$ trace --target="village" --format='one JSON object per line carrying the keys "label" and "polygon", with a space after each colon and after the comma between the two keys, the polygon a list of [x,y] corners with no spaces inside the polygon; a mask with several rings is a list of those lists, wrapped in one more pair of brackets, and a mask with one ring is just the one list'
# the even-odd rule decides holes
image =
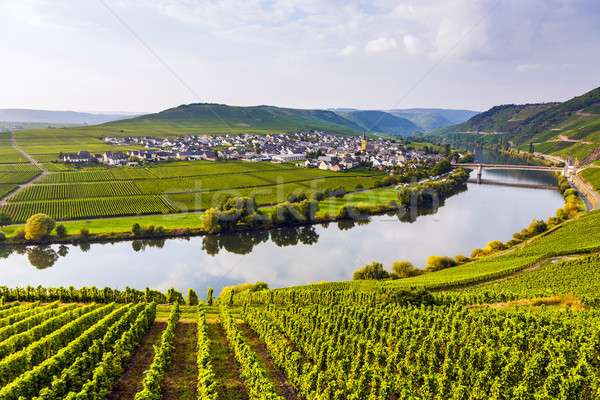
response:
{"label": "village", "polygon": [[298,166],[317,168],[324,170],[343,171],[365,164],[381,169],[387,169],[398,166],[402,167],[409,163],[416,169],[425,164],[432,165],[442,160],[443,156],[432,151],[426,151],[413,148],[406,139],[400,138],[398,140],[382,138],[368,139],[364,133],[362,137],[340,136],[317,131],[303,133],[256,135],[246,134],[217,136],[199,135],[187,135],[175,138],[133,137],[120,138],[108,137],[104,139],[105,143],[120,147],[129,146],[143,147],[143,149],[115,151],[108,151],[102,154],[92,154],[87,151],[81,151],[75,154],[60,154],[61,160],[68,163],[82,164],[94,162],[112,165],[124,165],[135,166],[146,163],[153,162],[196,160],[240,160],[250,162],[294,163]]}

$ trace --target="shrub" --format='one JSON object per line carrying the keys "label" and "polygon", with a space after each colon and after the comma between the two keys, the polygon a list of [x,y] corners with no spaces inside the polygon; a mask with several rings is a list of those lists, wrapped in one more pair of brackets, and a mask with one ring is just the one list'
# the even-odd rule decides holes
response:
{"label": "shrub", "polygon": [[56,228],[55,230],[58,237],[62,238],[66,237],[67,233],[67,229],[66,228],[63,224],[59,224]]}
{"label": "shrub", "polygon": [[20,228],[16,230],[12,237],[12,240],[17,241],[24,241],[25,239],[25,230],[22,228]]}
{"label": "shrub", "polygon": [[461,254],[457,255],[456,255],[454,259],[457,264],[463,264],[468,262],[471,261],[470,258],[465,256]]}
{"label": "shrub", "polygon": [[354,272],[353,276],[353,280],[380,280],[388,278],[390,276],[388,272],[384,270],[382,264],[377,262],[373,262],[369,265],[367,265],[360,269]]}
{"label": "shrub", "polygon": [[454,259],[446,256],[430,255],[427,260],[427,266],[425,269],[426,272],[432,272],[448,268],[453,267],[457,265]]}
{"label": "shrub", "polygon": [[39,213],[32,216],[27,220],[25,228],[25,239],[32,241],[38,241],[46,236],[54,229],[56,222],[46,214]]}
{"label": "shrub", "polygon": [[397,261],[392,264],[392,270],[395,277],[400,278],[406,278],[422,274],[422,271],[414,267],[410,261]]}

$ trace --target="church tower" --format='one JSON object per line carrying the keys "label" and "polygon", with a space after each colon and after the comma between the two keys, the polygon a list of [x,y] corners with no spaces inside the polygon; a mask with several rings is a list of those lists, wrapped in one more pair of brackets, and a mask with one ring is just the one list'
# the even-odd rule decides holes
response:
{"label": "church tower", "polygon": [[361,144],[361,150],[365,151],[367,147],[367,144],[366,133],[367,132],[363,131],[363,136]]}

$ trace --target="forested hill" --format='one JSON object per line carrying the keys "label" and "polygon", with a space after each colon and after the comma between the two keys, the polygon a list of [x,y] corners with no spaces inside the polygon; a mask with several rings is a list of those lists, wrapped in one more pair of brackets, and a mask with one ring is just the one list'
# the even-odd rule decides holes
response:
{"label": "forested hill", "polygon": [[409,136],[416,132],[422,131],[423,129],[407,119],[399,117],[383,111],[354,111],[340,114],[347,119],[355,123],[368,132],[384,133],[392,135]]}
{"label": "forested hill", "polygon": [[522,105],[501,105],[475,116],[468,121],[455,127],[454,132],[501,133],[508,135],[509,139],[523,150],[530,142],[534,144],[536,151],[558,155],[568,155],[576,158],[581,161],[591,162],[600,158],[600,154],[593,156],[598,150],[600,143],[600,87],[566,102],[558,103],[530,104]]}

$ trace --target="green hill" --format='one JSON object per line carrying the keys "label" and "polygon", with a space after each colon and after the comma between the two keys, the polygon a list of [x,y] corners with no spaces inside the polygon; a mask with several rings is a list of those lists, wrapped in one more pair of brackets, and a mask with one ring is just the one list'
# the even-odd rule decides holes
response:
{"label": "green hill", "polygon": [[548,154],[570,156],[576,159],[582,164],[586,164],[600,160],[600,87],[585,94],[561,103],[528,104],[524,105],[501,105],[475,116],[468,121],[457,126],[453,129],[452,133],[468,132],[473,133],[504,133],[520,150],[527,150],[530,142],[534,143],[535,150]]}
{"label": "green hill", "polygon": [[209,134],[254,133],[279,133],[304,129],[324,130],[329,132],[350,135],[358,135],[362,129],[354,123],[331,111],[282,108],[271,106],[263,106],[245,107],[203,103],[197,104],[183,105],[156,113],[104,125],[124,131],[132,130],[138,132],[148,129],[148,134],[155,130],[168,131],[177,131],[181,134]]}
{"label": "green hill", "polygon": [[368,132],[383,133],[398,136],[410,136],[416,132],[422,131],[423,129],[407,119],[398,117],[389,113],[381,111],[352,111],[354,112],[340,113],[342,117],[353,122]]}
{"label": "green hill", "polygon": [[437,109],[413,108],[415,109],[397,109],[387,110],[387,112],[398,117],[407,119],[427,131],[452,125],[463,123],[479,113],[478,111],[464,110]]}

